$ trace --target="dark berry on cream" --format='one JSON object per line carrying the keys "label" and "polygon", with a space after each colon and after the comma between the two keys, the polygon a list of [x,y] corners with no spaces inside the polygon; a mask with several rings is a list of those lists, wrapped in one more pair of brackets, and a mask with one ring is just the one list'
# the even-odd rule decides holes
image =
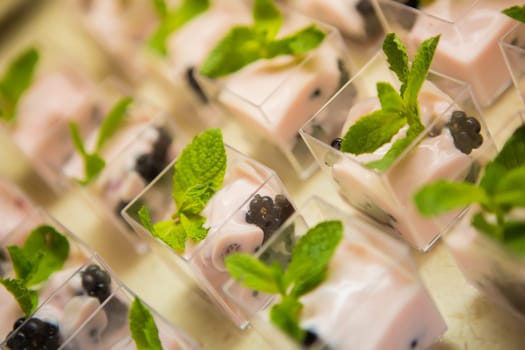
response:
{"label": "dark berry on cream", "polygon": [[90,264],[85,270],[81,272],[82,286],[85,291],[89,296],[96,297],[101,303],[108,298],[111,293],[111,279],[109,275],[106,271],[101,269],[98,265]]}
{"label": "dark berry on cream", "polygon": [[284,195],[278,195],[275,197],[275,201],[270,197],[257,194],[250,202],[249,209],[245,217],[246,222],[256,225],[263,230],[264,236],[263,243],[267,241],[271,236],[294,211],[294,208]]}
{"label": "dark berry on cream", "polygon": [[480,147],[483,142],[483,138],[480,133],[481,127],[480,123],[475,118],[467,116],[465,112],[461,111],[453,111],[451,118],[447,125],[453,138],[455,147],[462,152],[466,154],[470,154],[472,150]]}
{"label": "dark berry on cream", "polygon": [[26,318],[19,318],[14,324],[13,330],[9,333],[8,337],[7,346],[13,350],[53,350],[58,349],[61,344],[59,330],[58,326],[49,322],[34,317],[30,318],[25,324]]}

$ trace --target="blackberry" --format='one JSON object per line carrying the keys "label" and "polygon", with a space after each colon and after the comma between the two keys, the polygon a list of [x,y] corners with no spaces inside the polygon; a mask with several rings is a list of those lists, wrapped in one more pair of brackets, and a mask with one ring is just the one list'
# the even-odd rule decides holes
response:
{"label": "blackberry", "polygon": [[340,150],[341,148],[342,140],[343,139],[338,137],[333,140],[330,145],[331,145],[331,147],[337,150]]}
{"label": "blackberry", "polygon": [[264,236],[263,243],[267,241],[271,236],[295,210],[287,198],[283,195],[278,195],[275,197],[275,201],[270,197],[256,194],[250,203],[248,212],[245,217],[246,222],[257,225],[259,227],[263,230]]}
{"label": "blackberry", "polygon": [[302,341],[302,345],[305,347],[308,347],[316,343],[318,339],[318,337],[316,333],[312,331],[306,329],[304,337]]}
{"label": "blackberry", "polygon": [[186,69],[186,74],[185,76],[189,86],[195,93],[204,104],[208,103],[209,101],[207,96],[198,82],[195,78],[195,67],[190,67]]}
{"label": "blackberry", "polygon": [[27,318],[19,318],[14,324],[13,329],[8,336],[7,346],[13,350],[53,350],[58,349],[61,344],[59,330],[58,326],[49,322],[36,318],[31,318],[24,324]]}
{"label": "blackberry", "polygon": [[151,182],[164,168],[167,162],[168,149],[172,142],[172,139],[165,129],[158,128],[158,137],[153,146],[153,149],[151,153],[145,153],[140,155],[137,159],[135,165],[135,169],[146,182]]}
{"label": "blackberry", "polygon": [[81,272],[82,282],[82,286],[88,295],[94,297],[98,298],[101,303],[108,298],[111,292],[111,279],[108,273],[95,264],[90,264],[85,270]]}
{"label": "blackberry", "polygon": [[483,138],[480,133],[481,127],[480,123],[475,118],[467,116],[465,112],[461,111],[454,111],[449,122],[446,124],[453,138],[454,144],[457,149],[466,154],[471,154],[472,149],[479,148],[483,142]]}

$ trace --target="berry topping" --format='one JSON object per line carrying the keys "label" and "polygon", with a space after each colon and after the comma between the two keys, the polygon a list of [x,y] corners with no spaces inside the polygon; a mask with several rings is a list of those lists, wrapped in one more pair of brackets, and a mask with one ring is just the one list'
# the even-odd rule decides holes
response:
{"label": "berry topping", "polygon": [[8,337],[7,346],[13,350],[51,350],[58,349],[61,344],[58,326],[54,324],[47,322],[37,318],[31,318],[24,324],[27,318],[19,318],[14,324],[13,330],[9,333]]}
{"label": "berry topping", "polygon": [[264,234],[264,238],[263,243],[267,241],[271,236],[295,210],[287,198],[283,195],[278,195],[275,197],[275,201],[270,197],[257,194],[250,202],[250,206],[245,218],[246,222],[256,225],[262,229]]}
{"label": "berry topping", "polygon": [[318,338],[317,334],[314,332],[310,330],[306,330],[305,333],[305,335],[303,339],[302,344],[304,347],[308,347],[311,346],[317,342]]}
{"label": "berry topping", "polygon": [[455,147],[462,152],[469,155],[472,150],[481,146],[483,142],[483,138],[480,133],[481,127],[480,123],[475,118],[467,116],[465,112],[461,111],[453,111],[451,118],[447,125],[453,138]]}
{"label": "berry topping", "polygon": [[158,137],[153,146],[153,151],[150,153],[146,153],[139,156],[136,161],[135,169],[145,181],[150,182],[163,170],[166,165],[167,161],[168,149],[172,142],[171,136],[162,128],[157,129]]}
{"label": "berry topping", "polygon": [[89,296],[97,297],[101,303],[108,298],[111,292],[111,279],[108,273],[100,268],[98,265],[90,264],[85,270],[81,272],[82,280],[82,286]]}
{"label": "berry topping", "polygon": [[339,150],[341,149],[342,139],[342,138],[337,137],[339,138],[335,138],[330,144],[332,148]]}

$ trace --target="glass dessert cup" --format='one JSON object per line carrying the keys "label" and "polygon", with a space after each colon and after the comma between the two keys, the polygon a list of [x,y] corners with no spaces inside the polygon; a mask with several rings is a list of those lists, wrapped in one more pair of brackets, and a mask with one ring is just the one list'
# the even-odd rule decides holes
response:
{"label": "glass dessert cup", "polygon": [[6,236],[22,222],[24,218],[30,214],[34,209],[34,205],[22,191],[12,182],[0,176],[0,221],[2,224],[0,227],[0,242],[2,242]]}
{"label": "glass dessert cup", "polygon": [[[380,226],[362,215],[344,213],[316,196],[306,202],[256,254],[261,261],[268,265],[278,262],[284,269],[289,262],[293,246],[306,231],[322,221],[337,220],[342,222],[344,231],[343,236],[328,266],[327,276],[320,285],[298,299],[304,305],[299,320],[300,327],[312,333],[318,341],[310,347],[304,345],[299,348],[332,349],[424,349],[435,343],[447,327],[432,299],[420,280],[408,246],[383,233]],[[283,342],[290,342],[270,323],[268,313],[273,304],[279,301],[277,296],[260,293],[263,298],[256,303],[249,297],[254,291],[242,286],[238,282],[231,280],[224,285],[225,292],[245,309],[253,326],[271,341],[275,348],[284,348]]]}
{"label": "glass dessert cup", "polygon": [[499,44],[502,51],[508,68],[515,86],[519,92],[522,100],[525,104],[525,58],[525,24],[521,23],[517,23],[502,39]]}
{"label": "glass dessert cup", "polygon": [[[69,242],[69,253],[62,269],[51,274],[47,280],[41,282],[29,288],[37,291],[40,305],[81,265],[93,254],[91,249],[81,241],[52,217],[40,209],[36,208],[27,215],[22,222],[5,237],[0,243],[0,278],[14,278],[15,274],[7,247],[15,245],[21,247],[29,236],[32,230],[43,225],[52,227],[60,233],[64,235]],[[23,316],[23,312],[11,294],[2,286],[0,286],[0,313],[1,317],[0,338],[4,339],[14,323],[19,317]]]}
{"label": "glass dessert cup", "polygon": [[142,225],[139,216],[139,210],[144,206],[149,210],[153,223],[169,219],[176,211],[174,200],[171,195],[173,187],[174,161],[153,182],[122,211],[124,218],[137,232],[151,241],[151,248],[171,266],[181,268],[191,276],[210,298],[236,325],[241,326],[246,322],[245,316],[240,309],[225,296],[221,287],[229,277],[224,266],[224,257],[235,251],[254,252],[266,241],[276,227],[269,227],[263,231],[258,225],[247,223],[247,214],[254,200],[269,196],[274,202],[287,203],[283,212],[294,212],[294,207],[281,181],[273,171],[226,145],[227,164],[224,185],[210,200],[201,214],[206,218],[205,227],[210,227],[205,239],[199,242],[187,240],[185,252],[180,253],[161,240],[154,237],[150,231]]}
{"label": "glass dessert cup", "polygon": [[502,14],[501,10],[519,3],[515,0],[471,0],[437,1],[429,5],[424,6],[419,10],[391,0],[375,0],[387,32],[396,32],[407,45],[409,53],[413,53],[424,39],[440,34],[441,38],[435,54],[432,66],[433,70],[457,79],[466,81],[471,84],[479,102],[484,108],[493,104],[497,99],[511,84],[511,78],[505,64],[504,59],[498,47],[498,42],[514,23],[512,19]]}
{"label": "glass dessert cup", "polygon": [[303,179],[311,175],[318,168],[298,134],[299,128],[332,96],[347,82],[353,70],[353,64],[339,32],[335,28],[290,11],[284,11],[283,28],[278,37],[287,35],[314,23],[326,35],[322,43],[316,48],[301,56],[286,55],[254,62],[227,76],[213,79],[200,75],[196,77],[208,96],[219,104],[224,111],[239,123],[243,136],[247,138],[250,144],[254,144],[254,138],[258,138],[275,146],[283,153],[299,177]]}
{"label": "glass dessert cup", "polygon": [[[70,184],[82,193],[97,211],[99,215],[108,219],[130,242],[138,253],[145,253],[148,248],[146,242],[130,228],[120,215],[122,209],[146,187],[147,183],[154,179],[178,153],[186,141],[169,117],[162,111],[145,101],[135,99],[127,108],[124,121],[99,152],[106,163],[104,169],[89,183],[84,185],[76,181],[84,179],[84,165],[82,157],[77,153],[71,156],[61,169],[63,176],[69,180]],[[92,134],[85,139],[93,145],[99,132],[98,127]]]}
{"label": "glass dessert cup", "polygon": [[[389,82],[395,87],[399,86],[396,77],[388,68],[385,56],[380,51],[361,71],[301,129],[301,134],[320,165],[334,181],[342,197],[354,207],[384,225],[386,230],[407,241],[418,250],[427,251],[439,237],[442,232],[454,222],[460,211],[434,219],[428,219],[421,217],[412,200],[412,196],[422,184],[439,179],[447,179],[466,178],[470,181],[476,181],[478,173],[477,158],[484,154],[484,150],[494,146],[469,85],[430,71],[418,97],[424,130],[399,156],[386,170],[382,171],[368,167],[367,163],[380,158],[387,150],[391,143],[384,144],[376,151],[358,156],[348,153],[344,153],[332,145],[333,141],[344,136],[349,127],[361,116],[379,108],[375,84],[380,81]],[[473,148],[468,155],[457,148],[455,138],[450,132],[448,127],[453,111],[462,111],[478,121],[483,141],[480,148]],[[394,138],[403,134],[402,130]]]}
{"label": "glass dessert cup", "polygon": [[[59,349],[137,349],[130,332],[130,320],[128,316],[131,304],[136,296],[130,289],[125,286],[98,255],[94,254],[90,259],[76,269],[46,301],[30,316],[17,327],[0,346],[1,349],[17,349],[13,346],[17,341],[18,334],[23,333],[29,328],[28,323],[37,321],[46,322],[55,328],[57,336],[55,341],[56,347],[49,347]],[[182,350],[197,349],[193,341],[185,334],[166,320],[154,310],[143,302],[152,314],[157,327],[160,340],[164,349]],[[105,278],[97,290],[88,288],[84,280],[88,274],[99,279],[102,274]]]}
{"label": "glass dessert cup", "polygon": [[[193,118],[186,118],[188,122],[202,124],[207,128],[220,125],[223,121],[224,117],[219,109],[211,103],[195,78],[195,70],[202,61],[210,48],[224,35],[231,25],[249,21],[250,9],[244,2],[233,0],[212,1],[208,10],[193,18],[168,36],[165,41],[165,53],[161,54],[151,47],[150,41],[161,21],[151,1],[133,0],[124,2],[116,0],[98,0],[92,1],[76,0],[72,7],[72,11],[89,35],[107,56],[114,67],[134,85],[142,85],[146,80],[158,85],[163,92],[168,91],[167,97],[174,108],[178,109],[182,106],[195,109],[197,113]],[[175,9],[181,2],[171,2],[167,6]]]}
{"label": "glass dessert cup", "polygon": [[[506,246],[501,242],[479,231],[470,224],[473,215],[479,211],[478,205],[472,205],[463,217],[448,234],[444,236],[444,241],[465,278],[470,284],[493,301],[525,321],[525,295],[523,291],[525,283],[525,260]],[[494,135],[499,149],[517,127],[525,124],[525,111],[520,111],[499,130]],[[515,214],[511,213],[508,215],[515,215],[520,219],[524,218],[518,207]],[[492,160],[496,152],[489,152],[486,156],[488,160]]]}

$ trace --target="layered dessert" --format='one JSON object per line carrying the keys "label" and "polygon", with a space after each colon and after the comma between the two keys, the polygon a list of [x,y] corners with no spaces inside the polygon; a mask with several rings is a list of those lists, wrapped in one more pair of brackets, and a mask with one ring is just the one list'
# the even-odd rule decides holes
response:
{"label": "layered dessert", "polygon": [[[525,251],[524,247],[525,237],[523,228],[525,224],[525,213],[521,194],[525,189],[522,179],[525,171],[525,128],[522,115],[517,118],[508,120],[505,130],[513,129],[515,121],[519,122],[519,127],[508,137],[503,137],[506,141],[495,157],[488,154],[486,158],[491,160],[484,164],[480,181],[476,183],[468,183],[457,181],[444,181],[430,183],[419,189],[414,199],[416,204],[422,215],[433,217],[462,206],[470,205],[469,211],[453,232],[446,236],[445,240],[460,269],[468,281],[476,288],[498,302],[521,318],[525,318],[525,298],[523,292],[523,286],[525,282],[524,267]],[[462,201],[450,200],[463,195]]]}
{"label": "layered dessert", "polygon": [[224,258],[234,252],[255,253],[271,236],[280,225],[293,213],[294,209],[280,181],[272,171],[223,144],[220,130],[211,129],[195,137],[192,143],[184,149],[174,163],[126,208],[124,214],[130,225],[138,231],[157,238],[156,249],[162,249],[163,256],[168,256],[170,263],[180,263],[180,256],[192,274],[215,302],[226,311],[236,324],[241,325],[245,322],[245,317],[236,305],[227,300],[222,290],[222,286],[229,277],[224,265]]}
{"label": "layered dessert", "polygon": [[[0,242],[0,252],[2,258],[0,262],[0,276],[3,282],[0,291],[2,303],[0,303],[1,326],[0,338],[5,339],[8,331],[16,321],[44,302],[86,261],[91,253],[88,248],[57,224],[44,213],[39,211],[33,211],[19,226]],[[22,289],[27,289],[30,294],[35,294],[35,299],[30,307],[24,304],[24,297],[20,289],[16,288],[14,294],[10,293],[13,284],[19,284],[15,281],[21,281]]]}
{"label": "layered dessert", "polygon": [[[300,343],[305,348],[326,349],[427,349],[445,331],[446,326],[432,299],[418,278],[416,271],[404,262],[411,260],[408,247],[385,235],[375,226],[355,216],[342,221],[334,220],[321,221],[314,226],[305,225],[301,216],[295,216],[288,228],[278,232],[279,237],[273,240],[258,254],[260,259],[247,263],[249,258],[238,254],[227,259],[227,266],[236,279],[253,291],[264,292],[266,304],[262,305],[247,304],[245,300],[240,299],[239,287],[231,283],[226,285],[226,291],[242,305],[255,312],[257,316],[279,328]],[[284,236],[292,236],[292,246],[286,259],[276,259],[275,251],[283,252],[280,247]],[[290,280],[294,281],[280,292],[281,296],[271,296],[272,283],[285,283]],[[326,215],[332,218],[342,214],[332,207],[328,213],[302,213],[317,218]],[[292,319],[285,318],[286,309],[298,301]],[[275,268],[276,263],[281,266],[284,272],[284,282],[275,277],[282,273]],[[341,235],[337,242],[333,242],[335,235]],[[319,282],[316,277],[316,272],[322,274]],[[267,336],[275,338],[270,331]],[[332,248],[334,252],[326,258]],[[289,323],[283,323],[282,319],[287,319]]]}
{"label": "layered dessert", "polygon": [[[458,178],[476,181],[479,168],[475,160],[483,147],[491,145],[490,139],[467,86],[433,73],[427,74],[426,79],[404,76],[396,69],[403,81],[400,85],[393,79],[393,73],[385,68],[396,59],[389,56],[386,63],[380,52],[344,89],[351,89],[354,93],[354,99],[346,99],[343,91],[320,111],[316,116],[303,127],[302,134],[321,166],[325,168],[334,180],[343,198],[355,207],[384,225],[390,231],[404,239],[420,250],[428,250],[443,231],[449,227],[458,212],[449,214],[438,219],[428,219],[420,216],[412,201],[413,194],[424,183],[446,178],[453,179]],[[391,48],[397,40],[393,34],[388,34],[384,47]],[[421,61],[411,64],[418,67],[417,73],[426,74]],[[438,48],[439,37],[427,40],[425,46],[432,40]],[[419,80],[418,91],[411,84]],[[404,95],[405,91],[411,92],[409,97]],[[408,65],[405,72],[410,72]],[[401,95],[395,89],[400,89]]]}
{"label": "layered dessert", "polygon": [[[502,55],[498,47],[498,43],[504,35],[514,25],[512,20],[500,12],[509,6],[519,4],[517,0],[473,0],[467,1],[437,0],[421,6],[418,11],[390,0],[380,0],[379,4],[385,18],[391,30],[406,34],[406,41],[409,48],[413,52],[424,39],[432,35],[441,34],[441,43],[436,52],[433,64],[433,69],[449,76],[469,82],[472,86],[480,104],[484,106],[490,106],[496,99],[510,84],[511,80]],[[412,24],[407,23],[407,19],[411,19]]]}
{"label": "layered dessert", "polygon": [[[108,270],[96,260],[90,260],[73,274],[35,313],[28,317],[21,318],[16,321],[4,344],[9,349],[13,350],[30,348],[47,349],[137,349],[130,323],[133,322],[147,334],[146,326],[151,328],[151,324],[141,323],[145,317],[144,312],[148,313],[155,325],[158,332],[158,340],[162,349],[178,350],[187,349],[196,349],[195,345],[181,332],[148,308],[144,306],[145,310],[141,310],[142,319],[135,319],[130,311],[132,302],[136,296],[124,286],[115,280]],[[149,333],[150,340],[155,336]]]}
{"label": "layered dessert", "polygon": [[[342,87],[349,78],[353,67],[339,33],[335,28],[318,23],[297,13],[283,11],[273,4],[272,20],[267,21],[273,25],[267,37],[258,37],[256,33],[262,17],[257,16],[257,1],[254,6],[251,24],[231,26],[229,32],[224,35],[216,46],[209,51],[206,59],[200,67],[202,85],[209,94],[215,96],[221,105],[241,123],[244,130],[256,131],[258,136],[276,146],[283,152],[299,175],[305,177],[312,173],[312,159],[301,153],[304,149],[302,141],[298,136],[299,127]],[[229,45],[234,41],[239,41],[240,45]],[[233,57],[243,57],[237,61]]]}

